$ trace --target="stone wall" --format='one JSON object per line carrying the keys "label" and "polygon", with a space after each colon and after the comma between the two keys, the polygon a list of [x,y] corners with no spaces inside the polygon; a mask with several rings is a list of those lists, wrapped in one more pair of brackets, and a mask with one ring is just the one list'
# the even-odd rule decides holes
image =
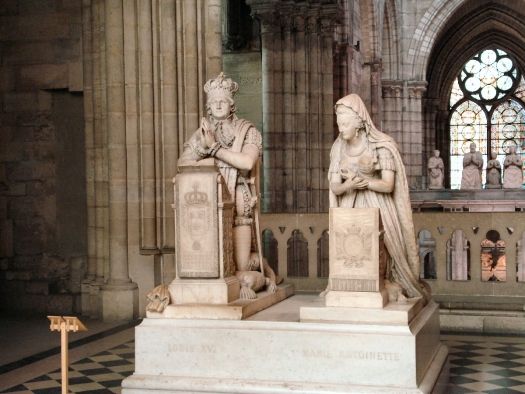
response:
{"label": "stone wall", "polygon": [[81,0],[55,1],[8,0],[0,2],[0,302],[1,308],[42,313],[71,313],[74,309],[74,293],[78,293],[85,262],[86,246],[85,183],[82,96],[74,92],[82,91],[81,56]]}

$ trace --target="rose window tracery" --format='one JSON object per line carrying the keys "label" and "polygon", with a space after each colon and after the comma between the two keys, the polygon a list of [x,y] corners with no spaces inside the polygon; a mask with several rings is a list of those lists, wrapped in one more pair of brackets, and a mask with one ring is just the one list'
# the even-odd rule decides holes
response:
{"label": "rose window tracery", "polygon": [[[453,84],[449,99],[450,116],[449,120],[450,132],[450,176],[452,189],[459,189],[461,181],[462,163],[463,155],[468,152],[471,142],[476,143],[478,150],[483,154],[485,165],[491,150],[496,151],[500,162],[503,162],[505,156],[509,151],[510,146],[515,146],[519,154],[524,155],[525,131],[525,79],[513,58],[504,50],[497,48],[488,48],[477,53],[466,62]],[[485,171],[482,171],[484,183]]]}

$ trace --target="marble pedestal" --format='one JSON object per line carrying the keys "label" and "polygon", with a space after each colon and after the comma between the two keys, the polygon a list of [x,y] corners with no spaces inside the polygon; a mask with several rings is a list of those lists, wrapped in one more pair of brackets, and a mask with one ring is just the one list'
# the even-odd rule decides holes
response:
{"label": "marble pedestal", "polygon": [[196,319],[207,319],[238,320],[245,319],[250,316],[275,304],[284,300],[292,295],[294,291],[293,285],[287,284],[281,284],[273,294],[265,290],[257,293],[257,298],[252,300],[242,299],[237,298],[231,302],[221,304],[215,303],[198,303],[174,304],[168,305],[164,311],[160,313],[148,311],[147,318]]}
{"label": "marble pedestal", "polygon": [[[136,329],[136,372],[122,382],[123,394],[154,393],[288,393],[346,393],[350,392],[371,393],[421,393],[444,392],[448,379],[447,348],[439,342],[439,310],[435,303],[428,304],[407,322],[353,324],[345,322],[304,322],[292,321],[287,314],[282,312],[283,304],[289,303],[298,311],[293,297],[260,313],[266,317],[274,307],[278,310],[270,320],[255,320],[259,314],[253,316],[254,320],[145,319]],[[358,314],[364,308],[353,308],[351,312]],[[320,303],[309,307],[322,308]]]}

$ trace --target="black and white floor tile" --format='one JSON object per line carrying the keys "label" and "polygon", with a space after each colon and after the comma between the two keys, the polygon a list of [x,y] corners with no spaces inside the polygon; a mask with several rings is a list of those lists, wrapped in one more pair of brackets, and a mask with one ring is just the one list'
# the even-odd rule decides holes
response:
{"label": "black and white floor tile", "polygon": [[[446,335],[442,338],[449,348],[450,360],[450,384],[448,392],[453,394],[468,393],[503,393],[507,394],[518,393],[525,393],[525,339],[516,337],[477,337]],[[120,393],[120,386],[123,379],[133,373],[134,367],[134,342],[130,341],[100,353],[83,359],[71,365],[69,376],[70,392],[77,393]],[[16,394],[28,393],[47,394],[60,393],[60,371],[56,370],[1,392]]]}
{"label": "black and white floor tile", "polygon": [[444,336],[444,340],[449,348],[450,362],[450,393],[503,393],[507,394],[518,393],[525,393],[525,338],[503,338],[487,336],[477,340],[458,337],[448,338]]}
{"label": "black and white floor tile", "polygon": [[[120,388],[122,380],[133,373],[134,367],[134,342],[131,341],[97,354],[80,360],[70,365],[69,374],[69,391],[73,393],[120,393]],[[52,394],[61,392],[61,375],[60,370],[56,370],[4,391],[1,393],[26,394],[32,393],[39,394]]]}

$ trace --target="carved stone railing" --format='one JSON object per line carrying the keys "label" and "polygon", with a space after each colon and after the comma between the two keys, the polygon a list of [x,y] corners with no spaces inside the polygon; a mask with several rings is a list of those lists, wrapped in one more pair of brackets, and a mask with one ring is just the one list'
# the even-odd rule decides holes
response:
{"label": "carved stone railing", "polygon": [[[280,276],[284,277],[287,281],[294,284],[297,290],[312,291],[321,291],[326,287],[327,281],[327,277],[318,277],[318,248],[324,232],[328,230],[328,214],[263,214],[261,217],[261,229],[265,235],[265,231],[270,230],[277,243],[277,252],[274,261],[269,261],[272,266],[278,265],[277,270]],[[307,243],[307,259],[295,259],[295,262],[289,261],[288,255],[292,254],[294,243]],[[288,271],[288,267],[294,264],[302,266],[300,276],[289,275]],[[327,249],[325,255],[325,262],[327,263]],[[266,244],[265,251],[269,250]],[[298,242],[294,242],[294,240],[303,240]],[[266,255],[269,260],[271,260],[270,256]],[[268,239],[263,237],[263,241]]]}
{"label": "carved stone railing", "polygon": [[[523,273],[525,262],[523,251],[525,247],[525,212],[422,212],[413,214],[416,234],[420,234],[421,230],[427,230],[435,244],[434,257],[436,279],[425,279],[431,286],[434,297],[444,308],[459,309],[501,309],[522,310],[525,303],[525,283]],[[482,243],[486,240],[488,231],[496,231],[500,236],[499,244],[504,241],[504,250],[497,252],[504,253],[504,259],[500,259],[494,270],[503,281],[487,281],[489,270],[482,268]],[[455,247],[452,241],[452,233],[459,230],[463,231],[465,254],[467,275],[459,280],[454,280],[455,268],[463,263],[450,258]],[[420,253],[423,267],[423,257]]]}
{"label": "carved stone railing", "polygon": [[[416,235],[420,246],[421,272],[432,289],[433,296],[440,303],[442,308],[463,309],[522,310],[525,303],[525,276],[523,272],[525,268],[525,212],[417,212],[413,214]],[[323,234],[328,228],[328,214],[264,214],[261,218],[261,230],[271,230],[275,239],[272,246],[277,250],[273,258],[278,261],[278,273],[288,281],[295,284],[297,290],[312,291],[324,290],[327,282],[326,273],[327,249],[323,247]],[[481,260],[482,256],[481,245],[490,230],[496,230],[505,244],[505,271],[506,280],[497,282],[482,280]],[[449,256],[454,246],[451,241],[454,230],[461,230],[466,249],[464,254],[456,254],[456,260],[462,256],[469,261],[452,261]],[[462,278],[460,274],[452,274],[459,264],[467,264],[463,280],[451,280],[455,278]],[[288,275],[288,268],[301,264],[303,268],[294,269],[300,276]],[[268,233],[266,233],[265,252],[269,250]],[[501,263],[498,265],[498,276],[502,273]],[[518,273],[522,279],[517,281]],[[519,259],[521,264],[517,270]],[[306,249],[308,256],[304,257]],[[304,261],[289,261],[301,259]],[[325,275],[318,275],[319,271]],[[296,251],[303,250],[302,254]]]}

